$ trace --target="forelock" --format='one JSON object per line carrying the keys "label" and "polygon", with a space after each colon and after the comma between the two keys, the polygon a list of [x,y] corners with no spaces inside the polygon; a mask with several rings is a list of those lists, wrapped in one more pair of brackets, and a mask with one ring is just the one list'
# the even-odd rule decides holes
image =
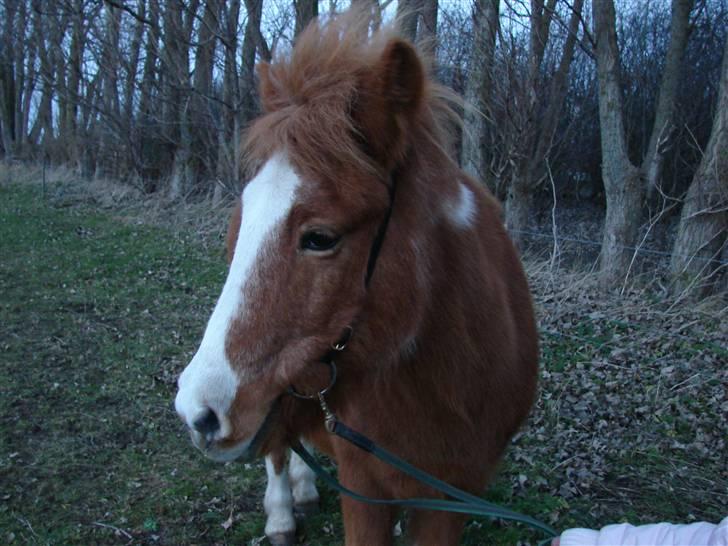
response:
{"label": "forelock", "polygon": [[363,12],[355,11],[332,17],[323,22],[315,21],[298,37],[292,52],[277,54],[261,79],[261,99],[267,112],[249,128],[244,145],[245,160],[256,168],[275,150],[286,149],[294,163],[313,173],[326,172],[343,162],[376,173],[378,168],[365,151],[351,116],[351,112],[363,80],[374,75],[374,67],[383,50],[386,40],[395,34],[390,28],[370,34],[367,18]]}
{"label": "forelock", "polygon": [[[369,13],[364,9],[352,9],[345,13],[314,21],[297,38],[295,46],[291,51],[276,53],[272,62],[260,71],[260,93],[265,113],[248,128],[243,145],[243,158],[249,175],[254,174],[274,152],[284,151],[294,165],[319,178],[325,178],[345,166],[382,177],[381,167],[368,153],[352,116],[359,92],[368,78],[382,77],[375,69],[388,41],[398,36],[397,22],[371,33]],[[455,94],[427,78],[425,89],[425,107],[420,122],[422,136],[446,148],[446,155],[452,156],[450,128],[458,127],[461,118],[451,107],[462,108],[462,103]]]}

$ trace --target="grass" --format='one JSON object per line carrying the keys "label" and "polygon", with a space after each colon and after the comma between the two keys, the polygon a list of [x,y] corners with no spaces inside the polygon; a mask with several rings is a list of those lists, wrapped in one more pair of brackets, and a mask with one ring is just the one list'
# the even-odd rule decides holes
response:
{"label": "grass", "polygon": [[[256,508],[264,485],[261,472],[216,466],[193,453],[171,407],[175,377],[189,357],[224,274],[223,261],[158,228],[124,224],[84,208],[55,209],[44,205],[30,190],[15,187],[0,190],[0,216],[2,311],[2,364],[0,368],[0,480],[1,486],[0,525],[7,541],[61,544],[120,543],[129,542],[169,544],[243,542],[262,534],[263,519]],[[230,530],[221,528],[231,509],[243,516]]]}
{"label": "grass", "polygon": [[[193,353],[226,273],[221,248],[204,246],[193,234],[121,219],[112,212],[99,212],[87,205],[68,206],[41,199],[36,185],[0,185],[0,533],[0,542],[24,544],[257,544],[263,533],[262,497],[265,486],[262,464],[214,464],[194,452],[172,408],[176,377]],[[542,446],[551,445],[563,407],[548,391],[541,401],[528,431],[517,440],[487,498],[561,527],[597,524],[627,517],[684,518],[685,512],[661,490],[644,487],[652,476],[672,470],[676,460],[658,449],[631,453],[608,463],[601,494],[635,485],[642,488],[639,495],[617,496],[606,512],[595,513],[592,498],[560,494],[559,473],[568,465]],[[627,326],[616,321],[600,327],[584,316],[571,329],[573,336],[546,335],[544,339],[544,366],[556,375],[566,373],[579,363],[588,367],[595,357],[610,353],[604,348],[626,332]],[[322,490],[322,512],[308,521],[299,538],[300,543],[325,546],[343,543],[343,532],[336,495]],[[462,543],[468,545],[504,545],[541,538],[515,525],[486,521],[469,522]],[[688,497],[691,515],[709,518],[719,516],[719,509],[693,491]],[[690,423],[669,413],[659,422],[678,439],[691,435]],[[709,340],[682,347],[686,353],[710,349],[725,358],[721,343]],[[710,481],[712,466],[697,478]],[[675,485],[695,489],[694,479]]]}

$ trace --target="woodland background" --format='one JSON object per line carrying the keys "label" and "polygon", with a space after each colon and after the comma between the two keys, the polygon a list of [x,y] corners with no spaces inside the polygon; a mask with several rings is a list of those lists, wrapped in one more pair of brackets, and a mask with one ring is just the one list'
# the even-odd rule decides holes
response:
{"label": "woodland background", "polygon": [[[373,29],[399,15],[403,33],[431,54],[437,78],[463,95],[467,104],[457,152],[464,168],[484,181],[505,203],[505,220],[516,243],[523,247],[552,235],[554,258],[561,242],[579,238],[569,218],[550,213],[556,209],[597,220],[598,225],[583,239],[600,248],[599,275],[604,286],[618,288],[639,269],[641,256],[663,256],[673,290],[692,289],[697,296],[723,289],[728,258],[728,128],[728,61],[724,61],[728,12],[727,0],[383,0],[352,0],[370,6]],[[241,132],[259,112],[254,64],[290,47],[310,19],[347,8],[345,0],[3,0],[0,4],[0,158],[71,166],[85,179],[105,177],[174,199],[219,198],[243,184],[238,153]]]}
{"label": "woodland background", "polygon": [[[290,47],[309,18],[346,8],[349,2],[295,0],[0,0],[0,541],[9,544],[115,544],[176,545],[263,544],[265,473],[262,463],[213,464],[191,449],[187,432],[171,406],[179,374],[192,357],[226,275],[223,240],[234,194],[246,180],[236,156],[242,132],[258,111],[254,64]],[[370,8],[373,28],[401,14],[403,31],[431,54],[436,77],[462,94],[469,104],[455,150],[465,169],[482,179],[504,203],[505,221],[522,251],[537,313],[541,352],[540,394],[527,424],[514,439],[486,498],[564,529],[630,522],[721,520],[728,504],[728,324],[727,317],[728,103],[728,0],[382,0],[357,0]],[[322,510],[299,529],[297,544],[337,546],[344,542],[338,495],[321,487]],[[504,521],[474,520],[467,523],[463,546],[537,544],[542,537]]]}

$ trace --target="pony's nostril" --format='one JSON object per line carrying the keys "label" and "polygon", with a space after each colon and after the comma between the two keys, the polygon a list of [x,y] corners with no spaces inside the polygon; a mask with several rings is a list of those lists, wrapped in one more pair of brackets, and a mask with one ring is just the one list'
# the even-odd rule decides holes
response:
{"label": "pony's nostril", "polygon": [[193,423],[193,428],[205,436],[215,434],[220,428],[220,423],[218,418],[213,410],[207,409]]}

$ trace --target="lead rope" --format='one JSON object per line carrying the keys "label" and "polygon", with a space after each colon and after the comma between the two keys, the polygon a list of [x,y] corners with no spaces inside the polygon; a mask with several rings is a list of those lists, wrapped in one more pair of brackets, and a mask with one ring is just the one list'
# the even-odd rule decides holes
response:
{"label": "lead rope", "polygon": [[399,507],[451,512],[515,521],[521,523],[545,533],[547,537],[539,545],[546,545],[559,534],[550,526],[536,519],[502,507],[459,489],[415,467],[406,461],[380,447],[366,436],[352,429],[337,419],[326,402],[323,393],[317,395],[324,417],[326,430],[361,449],[373,455],[382,461],[423,483],[454,499],[450,500],[420,498],[402,499],[375,499],[357,493],[345,487],[319,464],[315,457],[306,450],[298,440],[292,441],[291,448],[329,487],[354,499],[369,504],[399,506]]}

